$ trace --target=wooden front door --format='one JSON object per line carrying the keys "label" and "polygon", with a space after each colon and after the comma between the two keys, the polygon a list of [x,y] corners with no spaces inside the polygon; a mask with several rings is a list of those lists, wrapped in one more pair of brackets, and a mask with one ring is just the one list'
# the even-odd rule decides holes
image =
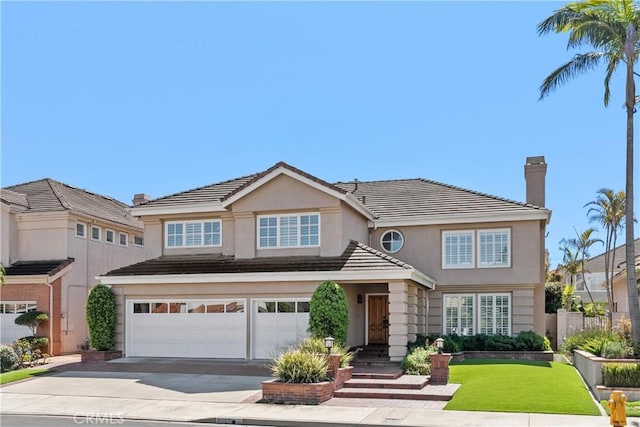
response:
{"label": "wooden front door", "polygon": [[368,344],[388,344],[388,332],[389,320],[388,295],[370,295],[368,298]]}

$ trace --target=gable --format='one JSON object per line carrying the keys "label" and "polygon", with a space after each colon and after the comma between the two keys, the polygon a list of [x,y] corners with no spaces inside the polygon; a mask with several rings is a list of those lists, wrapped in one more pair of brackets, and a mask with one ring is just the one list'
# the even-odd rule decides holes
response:
{"label": "gable", "polygon": [[339,207],[340,200],[305,183],[286,175],[282,174],[272,179],[234,202],[231,207],[234,212],[239,212],[246,211],[253,212],[283,210],[293,210],[297,211],[333,207]]}

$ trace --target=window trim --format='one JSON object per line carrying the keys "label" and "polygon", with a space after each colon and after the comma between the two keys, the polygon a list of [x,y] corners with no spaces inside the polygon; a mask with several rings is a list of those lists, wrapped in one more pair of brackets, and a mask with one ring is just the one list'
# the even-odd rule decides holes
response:
{"label": "window trim", "polygon": [[[476,243],[475,230],[471,229],[465,229],[461,230],[443,230],[441,233],[441,249],[442,265],[442,269],[471,269],[476,267],[476,261],[475,263],[476,255]],[[463,234],[471,234],[471,264],[447,264],[446,249],[446,235],[460,235]]]}
{"label": "window trim", "polygon": [[[512,244],[511,228],[492,228],[490,229],[481,229],[477,230],[477,236],[476,240],[477,250],[477,268],[511,268],[511,254]],[[506,264],[483,264],[480,262],[481,252],[480,246],[481,244],[480,233],[493,233],[506,232],[507,232],[508,243],[507,248],[507,260]]]}
{"label": "window trim", "polygon": [[[322,235],[321,228],[321,216],[320,212],[297,212],[293,213],[264,214],[256,216],[256,248],[259,250],[280,249],[313,248],[321,247],[321,239]],[[300,245],[301,235],[300,230],[302,225],[300,219],[303,216],[318,216],[318,243],[314,245]],[[280,217],[297,217],[297,245],[281,246],[280,243]],[[260,220],[263,218],[273,218],[277,218],[276,225],[276,246],[262,246],[260,243]]]}
{"label": "window trim", "polygon": [[[76,222],[75,232],[75,236],[79,238],[86,239],[87,233],[87,227],[85,223],[80,222]],[[82,234],[79,234],[78,231],[78,226],[82,226]]]}
{"label": "window trim", "polygon": [[[92,241],[99,242],[102,240],[102,228],[98,226],[94,225],[91,225],[90,229],[91,233],[90,237]],[[98,237],[96,238],[94,238],[93,233],[94,230],[98,230]]]}
{"label": "window trim", "polygon": [[[222,247],[223,236],[222,223],[222,219],[203,219],[199,220],[170,221],[164,223],[164,245],[165,249],[197,248],[206,247]],[[220,235],[220,240],[219,244],[212,244],[208,245],[204,244],[204,223],[215,223],[219,223]],[[187,245],[186,242],[186,224],[201,224],[201,230],[202,244],[198,245]],[[183,233],[182,231],[183,240],[181,245],[169,246],[169,236],[168,229],[171,224],[183,224]]]}
{"label": "window trim", "polygon": [[[106,228],[108,229],[105,229],[105,243],[113,245],[115,244],[115,238],[116,234],[115,230]],[[110,242],[108,239],[109,232],[113,233],[112,234],[112,239]]]}
{"label": "window trim", "polygon": [[[402,232],[396,229],[389,229],[384,232],[380,237],[380,241],[379,243],[382,250],[388,253],[396,253],[400,251],[403,247],[405,242],[405,240],[404,236]],[[384,247],[383,240],[386,235],[394,232],[398,234],[400,237],[400,245],[398,249],[394,250],[388,250]]]}
{"label": "window trim", "polygon": [[[118,245],[122,247],[128,247],[128,243],[129,241],[128,237],[128,233],[122,232],[118,232]],[[122,243],[122,239],[120,238],[124,235],[125,237],[125,244]]]}

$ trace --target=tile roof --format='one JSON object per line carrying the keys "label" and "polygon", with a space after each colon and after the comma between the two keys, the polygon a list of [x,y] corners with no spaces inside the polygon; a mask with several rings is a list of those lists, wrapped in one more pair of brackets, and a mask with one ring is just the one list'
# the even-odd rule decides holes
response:
{"label": "tile roof", "polygon": [[[616,247],[615,258],[613,262],[613,272],[616,274],[626,269],[626,250],[625,243],[623,243]],[[585,270],[592,273],[605,271],[605,252],[589,259],[585,261]],[[635,252],[637,256],[640,255],[640,238],[634,239]]]}
{"label": "tile roof", "polygon": [[342,271],[413,270],[412,266],[387,255],[356,241],[351,241],[341,256],[333,257],[307,256],[277,257],[266,257],[246,259],[236,259],[232,256],[214,255],[209,254],[164,256],[110,271],[105,276],[163,275],[178,274],[214,274],[280,272]]}
{"label": "tile roof", "polygon": [[28,212],[41,212],[68,211],[110,221],[132,227],[142,229],[142,222],[127,212],[128,205],[109,197],[100,195],[59,182],[49,178],[39,180],[3,188],[2,194],[3,198],[11,192],[25,195],[28,205]]}
{"label": "tile roof", "polygon": [[354,182],[339,182],[331,184],[310,175],[283,162],[280,162],[263,172],[194,189],[153,200],[138,206],[146,207],[190,205],[201,203],[222,202],[257,180],[279,167],[284,167],[339,192],[353,194],[361,203],[381,220],[396,220],[422,218],[456,214],[515,213],[536,211],[549,212],[544,208],[420,178],[379,181],[364,181]]}
{"label": "tile roof", "polygon": [[3,188],[0,191],[0,200],[8,204],[17,205],[23,207],[28,208],[29,206],[28,200],[26,194],[19,193]]}
{"label": "tile roof", "polygon": [[42,275],[46,275],[50,276],[54,275],[70,264],[74,262],[74,257],[61,260],[50,260],[28,261],[18,261],[6,268],[6,276]]}

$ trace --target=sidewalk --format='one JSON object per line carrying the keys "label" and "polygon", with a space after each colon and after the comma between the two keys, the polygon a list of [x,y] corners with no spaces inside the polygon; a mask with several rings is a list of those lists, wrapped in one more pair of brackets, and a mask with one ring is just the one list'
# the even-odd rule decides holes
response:
{"label": "sidewalk", "polygon": [[[76,361],[72,358],[64,363],[52,360],[50,365],[56,367],[57,373],[0,387],[0,412],[4,414],[21,414],[81,417],[92,414],[130,419],[277,426],[414,426],[543,427],[566,426],[603,427],[611,425],[607,416],[578,416],[538,414],[447,411],[410,406],[412,401],[387,401],[380,405],[372,406],[373,401],[368,399],[334,399],[317,406],[273,405],[256,403],[260,398],[260,382],[268,377],[253,375],[239,375],[228,372],[232,365],[238,370],[253,373],[265,372],[265,367],[255,363],[235,363],[212,361],[181,361],[180,365],[192,373],[155,372],[162,366],[169,370],[176,370],[176,363],[166,360],[139,360],[125,359],[103,365],[100,371],[69,370]],[[640,426],[640,418],[629,418],[627,426]],[[133,368],[153,372],[128,372]]]}

